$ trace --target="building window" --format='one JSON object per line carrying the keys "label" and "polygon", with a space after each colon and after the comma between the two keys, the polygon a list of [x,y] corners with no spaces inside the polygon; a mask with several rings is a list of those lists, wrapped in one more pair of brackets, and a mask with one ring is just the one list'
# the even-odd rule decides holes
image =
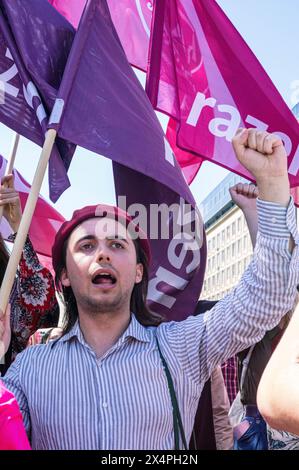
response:
{"label": "building window", "polygon": [[224,250],[222,250],[221,255],[221,263],[224,264],[225,260],[225,254]]}
{"label": "building window", "polygon": [[239,239],[237,243],[237,254],[240,255],[241,251],[241,240]]}
{"label": "building window", "polygon": [[217,236],[217,248],[220,248],[220,232]]}
{"label": "building window", "polygon": [[241,217],[239,217],[237,223],[237,228],[239,234],[241,230]]}
{"label": "building window", "polygon": [[228,226],[226,230],[226,234],[228,241],[230,237],[230,226]]}
{"label": "building window", "polygon": [[222,235],[221,239],[222,237],[222,245],[224,245],[225,241],[225,231],[223,230],[221,234]]}
{"label": "building window", "polygon": [[234,236],[236,232],[236,224],[237,223],[233,222],[232,227],[232,236]]}
{"label": "building window", "polygon": [[232,258],[235,257],[235,245],[237,244],[233,243],[232,246]]}
{"label": "building window", "polygon": [[236,273],[235,272],[235,265],[232,265],[232,277],[234,278]]}
{"label": "building window", "polygon": [[242,273],[242,268],[241,261],[239,261],[238,266],[238,275],[241,275]]}

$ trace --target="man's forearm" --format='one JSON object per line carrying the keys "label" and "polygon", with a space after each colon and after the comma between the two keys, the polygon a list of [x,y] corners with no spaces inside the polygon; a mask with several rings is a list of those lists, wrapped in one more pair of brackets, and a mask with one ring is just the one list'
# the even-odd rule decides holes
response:
{"label": "man's forearm", "polygon": [[290,187],[288,178],[287,173],[285,176],[279,177],[270,178],[266,177],[259,180],[257,180],[257,184],[259,192],[259,198],[265,201],[277,203],[285,207],[287,207],[289,203],[290,197]]}
{"label": "man's forearm", "polygon": [[247,225],[251,240],[254,249],[256,242],[258,227],[258,221],[257,210],[255,209],[256,210],[246,211],[244,209],[244,216],[246,220]]}

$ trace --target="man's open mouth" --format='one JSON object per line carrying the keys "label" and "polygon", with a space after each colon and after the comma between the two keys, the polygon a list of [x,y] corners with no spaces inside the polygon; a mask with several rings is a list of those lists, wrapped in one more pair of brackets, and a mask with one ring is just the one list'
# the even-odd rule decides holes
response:
{"label": "man's open mouth", "polygon": [[92,279],[92,283],[98,285],[113,285],[116,283],[116,279],[112,273],[106,272],[103,271],[103,272],[96,274]]}

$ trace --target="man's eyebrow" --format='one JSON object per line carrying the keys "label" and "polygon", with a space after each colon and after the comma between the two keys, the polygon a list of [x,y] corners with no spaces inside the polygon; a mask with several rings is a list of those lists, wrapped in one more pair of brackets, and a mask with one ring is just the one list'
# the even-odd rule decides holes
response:
{"label": "man's eyebrow", "polygon": [[95,240],[96,236],[95,238],[95,235],[86,235],[80,238],[80,239],[76,241],[76,245],[83,241],[88,240]]}
{"label": "man's eyebrow", "polygon": [[128,244],[128,239],[127,241],[126,237],[119,235],[111,235],[105,238],[108,240],[119,240],[123,241]]}
{"label": "man's eyebrow", "polygon": [[[82,237],[78,240],[76,241],[75,246],[76,246],[82,242],[83,241],[89,241],[87,240],[93,241],[97,239],[98,238],[94,235],[90,234],[91,235],[86,235]],[[128,244],[128,239],[127,241],[126,237],[120,235],[114,234],[115,235],[110,235],[106,237],[106,240],[119,240],[124,242]]]}

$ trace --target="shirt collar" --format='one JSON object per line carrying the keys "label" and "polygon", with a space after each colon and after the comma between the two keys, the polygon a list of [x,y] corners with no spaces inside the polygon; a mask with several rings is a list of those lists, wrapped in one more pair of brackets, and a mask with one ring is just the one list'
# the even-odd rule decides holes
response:
{"label": "shirt collar", "polygon": [[[131,320],[128,327],[119,339],[117,343],[123,343],[129,338],[133,338],[141,342],[150,342],[150,337],[147,330],[144,326],[140,324],[133,313],[131,315]],[[75,324],[71,330],[60,339],[61,342],[65,342],[69,341],[73,338],[76,337],[82,344],[86,344],[80,327],[78,319]]]}
{"label": "shirt collar", "polygon": [[63,337],[59,340],[62,342],[66,342],[71,340],[72,338],[77,337],[80,342],[84,342],[84,338],[79,325],[79,321],[77,320],[76,322],[69,332],[62,336]]}
{"label": "shirt collar", "polygon": [[128,327],[120,338],[120,342],[124,342],[127,338],[133,338],[141,342],[150,342],[150,338],[147,329],[137,321],[136,317],[132,312],[131,316],[131,320],[130,323]]}

